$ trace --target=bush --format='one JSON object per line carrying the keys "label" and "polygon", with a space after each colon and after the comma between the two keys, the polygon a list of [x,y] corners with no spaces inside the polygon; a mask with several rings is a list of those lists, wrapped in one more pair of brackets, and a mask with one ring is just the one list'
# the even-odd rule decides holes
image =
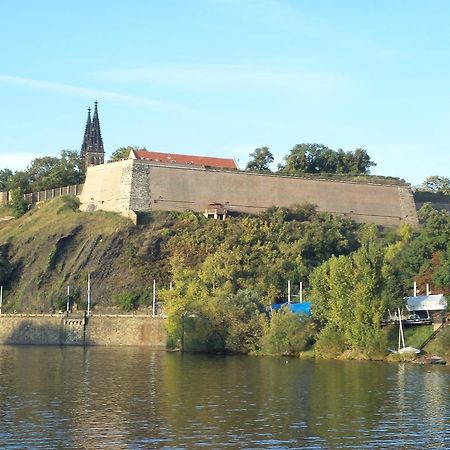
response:
{"label": "bush", "polygon": [[61,197],[63,205],[57,210],[57,214],[60,214],[66,211],[70,211],[75,212],[79,211],[80,203],[80,201],[77,197],[69,195],[65,195]]}
{"label": "bush", "polygon": [[118,307],[125,311],[130,311],[136,309],[139,305],[139,300],[140,298],[138,293],[134,290],[127,290],[129,291],[124,291],[116,295],[116,303]]}
{"label": "bush", "polygon": [[23,191],[19,188],[12,190],[12,197],[9,203],[9,207],[11,208],[12,213],[15,218],[19,218],[20,217],[27,212],[29,206],[28,202],[24,199],[24,195]]}
{"label": "bush", "polygon": [[270,323],[265,327],[265,331],[262,340],[262,350],[264,353],[284,355],[297,355],[302,351],[306,350],[312,345],[314,338],[315,327],[311,319],[304,315],[297,315],[287,310],[278,312],[274,312]]}
{"label": "bush", "polygon": [[337,327],[330,323],[328,323],[319,333],[315,347],[315,352],[317,356],[324,357],[334,357],[337,355],[341,354],[346,350],[345,339],[342,333],[338,331]]}
{"label": "bush", "polygon": [[448,324],[436,337],[433,341],[431,341],[429,345],[424,348],[429,353],[433,353],[439,356],[446,358],[450,358],[450,327]]}

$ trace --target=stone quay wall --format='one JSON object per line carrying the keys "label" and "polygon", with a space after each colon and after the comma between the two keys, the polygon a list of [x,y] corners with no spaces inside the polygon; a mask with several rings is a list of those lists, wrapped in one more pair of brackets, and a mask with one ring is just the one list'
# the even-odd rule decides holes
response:
{"label": "stone quay wall", "polygon": [[113,163],[89,167],[81,199],[82,209],[93,211],[97,209],[118,212],[130,218],[130,212],[148,212],[154,210],[176,211],[189,210],[204,212],[209,203],[220,203],[231,212],[240,212],[258,214],[270,207],[290,207],[304,203],[313,203],[319,211],[325,211],[355,220],[361,223],[373,223],[386,226],[395,226],[405,222],[413,226],[418,226],[416,207],[410,187],[406,185],[391,185],[359,182],[311,179],[291,176],[260,174],[241,171],[228,171],[130,159]]}
{"label": "stone quay wall", "polygon": [[93,315],[86,319],[82,316],[76,317],[61,315],[41,315],[1,314],[0,319],[0,345],[88,345],[111,346],[145,346],[162,349],[166,349],[166,341],[165,320],[161,318],[153,318],[149,316],[132,316],[125,315],[109,316]]}

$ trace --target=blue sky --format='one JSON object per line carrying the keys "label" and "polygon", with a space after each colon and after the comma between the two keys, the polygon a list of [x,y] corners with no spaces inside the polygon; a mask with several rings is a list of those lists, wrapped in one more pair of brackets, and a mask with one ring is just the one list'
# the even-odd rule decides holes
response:
{"label": "blue sky", "polygon": [[120,146],[137,145],[160,151],[235,157],[244,168],[249,152],[260,146],[269,146],[279,163],[296,143],[315,142],[346,150],[365,148],[377,164],[371,173],[401,177],[415,185],[431,174],[450,177],[450,1],[293,1],[261,0],[73,1],[42,1],[0,2],[1,61],[0,66],[0,167],[23,168],[36,156],[58,154],[63,149],[80,150],[87,109],[97,99],[105,148],[108,154]]}

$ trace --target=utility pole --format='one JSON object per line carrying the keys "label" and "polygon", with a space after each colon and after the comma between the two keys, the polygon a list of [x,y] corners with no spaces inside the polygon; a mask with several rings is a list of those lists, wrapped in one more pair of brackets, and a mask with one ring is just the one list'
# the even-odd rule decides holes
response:
{"label": "utility pole", "polygon": [[153,294],[152,311],[152,317],[154,318],[156,314],[156,280],[153,280]]}
{"label": "utility pole", "polygon": [[292,281],[288,280],[288,288],[287,286],[288,292],[288,302],[290,305],[291,301],[291,282]]}
{"label": "utility pole", "polygon": [[299,287],[299,302],[302,303],[303,301],[303,282],[300,282]]}
{"label": "utility pole", "polygon": [[87,317],[89,317],[90,313],[91,295],[91,277],[89,272],[88,274],[88,278],[87,295]]}
{"label": "utility pole", "polygon": [[2,314],[2,310],[3,298],[3,286],[0,286],[0,315]]}

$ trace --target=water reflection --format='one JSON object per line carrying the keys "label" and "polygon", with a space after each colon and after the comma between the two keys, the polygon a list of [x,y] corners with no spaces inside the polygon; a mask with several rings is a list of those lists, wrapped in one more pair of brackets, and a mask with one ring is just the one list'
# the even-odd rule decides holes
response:
{"label": "water reflection", "polygon": [[204,446],[208,447],[375,448],[445,448],[450,446],[449,418],[449,368],[377,363],[330,361],[305,361],[281,358],[207,356],[157,352],[142,348],[110,348],[0,347],[0,448],[148,448]]}

